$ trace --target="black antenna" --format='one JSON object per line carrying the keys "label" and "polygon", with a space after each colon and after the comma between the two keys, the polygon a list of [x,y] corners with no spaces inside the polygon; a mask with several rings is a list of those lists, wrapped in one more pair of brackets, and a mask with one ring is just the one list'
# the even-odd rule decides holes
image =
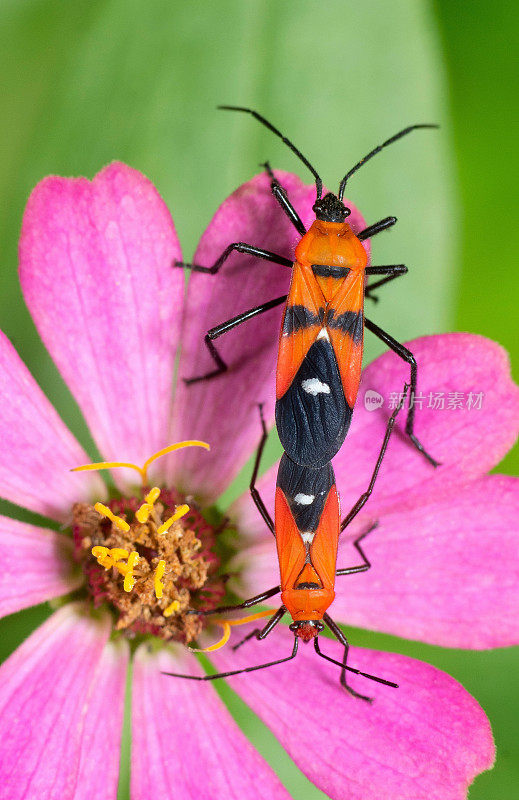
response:
{"label": "black antenna", "polygon": [[223,105],[216,107],[221,110],[232,110],[239,111],[251,114],[255,118],[283,141],[300,159],[304,163],[314,176],[316,185],[317,195],[317,199],[320,199],[322,195],[322,181],[318,173],[304,156],[295,146],[292,142],[288,139],[276,128],[262,116],[254,110],[248,108],[242,107]]}
{"label": "black antenna", "polygon": [[345,176],[342,180],[339,187],[338,198],[342,201],[347,180],[365,163],[387,146],[391,144],[416,129],[435,128],[439,128],[439,125],[435,124],[414,124],[402,130],[375,148],[359,161]]}

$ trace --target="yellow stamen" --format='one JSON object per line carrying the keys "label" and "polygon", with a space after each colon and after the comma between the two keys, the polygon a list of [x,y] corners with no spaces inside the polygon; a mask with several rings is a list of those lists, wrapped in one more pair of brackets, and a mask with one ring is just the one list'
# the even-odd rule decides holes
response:
{"label": "yellow stamen", "polygon": [[125,571],[124,582],[123,587],[126,592],[131,592],[135,584],[135,579],[133,575],[133,570],[139,560],[139,556],[136,551],[132,551],[129,556]]}
{"label": "yellow stamen", "polygon": [[130,525],[126,521],[119,517],[113,514],[112,510],[98,501],[94,506],[95,510],[100,514],[106,517],[111,520],[114,525],[122,531],[127,532],[130,530]]}
{"label": "yellow stamen", "polygon": [[155,594],[158,599],[162,598],[163,594],[163,587],[162,578],[164,574],[166,564],[165,560],[161,559],[158,564],[155,571],[154,578],[154,582]]}
{"label": "yellow stamen", "polygon": [[137,511],[135,515],[137,519],[140,523],[145,523],[148,519],[153,509],[153,505],[160,495],[160,490],[158,487],[154,487],[148,493],[145,497],[145,503],[143,503]]}
{"label": "yellow stamen", "polygon": [[94,556],[97,560],[99,564],[107,570],[114,566],[116,566],[121,572],[121,565],[116,563],[121,559],[128,557],[128,551],[122,548],[114,548],[110,549],[104,546],[94,546],[91,551]]}
{"label": "yellow stamen", "polygon": [[147,471],[150,464],[160,457],[183,448],[192,446],[201,447],[210,451],[210,446],[205,442],[197,440],[187,440],[169,446],[158,451],[145,461],[143,468],[129,462],[98,462],[90,464],[82,465],[72,469],[71,471],[87,471],[108,469],[124,467],[136,470],[141,476],[144,486],[147,481]]}
{"label": "yellow stamen", "polygon": [[168,617],[172,615],[172,614],[180,609],[180,603],[178,600],[174,600],[165,610],[164,608],[163,615],[164,617]]}
{"label": "yellow stamen", "polygon": [[195,652],[213,652],[223,647],[229,640],[232,626],[239,626],[254,621],[258,619],[270,616],[273,614],[272,610],[267,610],[234,620],[213,619],[214,622],[222,627],[224,632],[221,639],[214,644],[206,648],[201,649],[189,648]]}
{"label": "yellow stamen", "polygon": [[184,504],[176,507],[175,514],[169,518],[162,524],[161,524],[157,530],[157,534],[162,534],[168,531],[172,524],[177,521],[188,513],[190,509],[188,505]]}
{"label": "yellow stamen", "polygon": [[109,552],[111,557],[117,562],[124,558],[128,558],[129,554],[128,550],[121,548],[111,548]]}

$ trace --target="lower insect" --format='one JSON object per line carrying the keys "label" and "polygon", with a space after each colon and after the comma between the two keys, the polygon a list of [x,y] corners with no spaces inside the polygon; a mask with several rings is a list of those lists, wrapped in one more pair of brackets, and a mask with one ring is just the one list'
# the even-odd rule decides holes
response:
{"label": "lower insect", "polygon": [[[363,562],[358,565],[336,569],[339,536],[350,524],[364,506],[372,492],[387,448],[397,415],[402,407],[408,390],[406,384],[400,403],[389,418],[381,448],[368,487],[341,523],[338,495],[331,463],[319,469],[310,469],[294,463],[284,454],[280,462],[277,479],[274,523],[256,487],[256,480],[268,432],[261,414],[262,436],[257,453],[250,486],[251,496],[263,519],[275,538],[280,572],[280,584],[238,605],[223,606],[206,613],[217,616],[214,620],[224,625],[225,634],[221,642],[208,649],[213,650],[225,643],[229,637],[229,626],[257,619],[268,614],[269,618],[264,627],[255,629],[236,645],[235,649],[251,638],[264,640],[287,613],[292,617],[290,628],[294,636],[292,652],[284,658],[245,668],[211,675],[199,676],[165,673],[172,676],[195,680],[213,680],[275,666],[295,658],[300,640],[306,643],[313,641],[315,650],[318,656],[340,667],[340,683],[353,696],[369,701],[370,697],[358,693],[347,683],[346,673],[351,672],[395,688],[394,682],[364,672],[348,664],[349,644],[343,632],[327,612],[335,597],[335,577],[367,571],[371,565],[363,548],[363,540],[376,528],[376,524],[364,531],[353,543]],[[219,617],[226,612],[253,607],[280,593],[282,603],[275,613],[263,612],[243,620],[232,620],[227,623]],[[318,636],[326,627],[344,647],[343,661],[333,659],[321,651]]]}

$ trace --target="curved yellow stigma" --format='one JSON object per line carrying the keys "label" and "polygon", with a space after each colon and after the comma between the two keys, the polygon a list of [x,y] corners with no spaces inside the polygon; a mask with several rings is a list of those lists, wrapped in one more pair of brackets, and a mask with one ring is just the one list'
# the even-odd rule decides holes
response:
{"label": "curved yellow stigma", "polygon": [[163,588],[162,578],[164,574],[166,564],[165,560],[161,559],[158,564],[155,571],[154,576],[154,584],[155,594],[158,599],[162,598],[163,594]]}
{"label": "curved yellow stigma", "polygon": [[116,515],[114,515],[110,508],[99,502],[94,505],[95,510],[100,514],[108,518],[116,527],[125,532],[128,532],[130,529],[130,525],[124,520]]}
{"label": "curved yellow stigma", "polygon": [[211,450],[209,444],[199,440],[188,440],[179,442],[159,450],[146,460],[142,467],[129,462],[98,462],[79,466],[72,469],[71,471],[87,471],[109,469],[123,467],[133,469],[140,473],[142,480],[144,486],[147,481],[147,471],[149,467],[154,461],[163,456],[181,449],[188,447],[200,447],[207,450]]}
{"label": "curved yellow stigma", "polygon": [[190,509],[186,503],[176,507],[175,513],[162,524],[158,527],[157,532],[159,535],[167,532],[173,523],[177,521],[188,513]]}
{"label": "curved yellow stigma", "polygon": [[223,634],[220,640],[214,644],[206,648],[187,648],[195,652],[213,652],[223,647],[229,640],[231,632],[231,627],[238,626],[266,617],[274,615],[272,610],[267,610],[234,620],[227,620],[215,619],[212,621],[221,626],[223,630]]}

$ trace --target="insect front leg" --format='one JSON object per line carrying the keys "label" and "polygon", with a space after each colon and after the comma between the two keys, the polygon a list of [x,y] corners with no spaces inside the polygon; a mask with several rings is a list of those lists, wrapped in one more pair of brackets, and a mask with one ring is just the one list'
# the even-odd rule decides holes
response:
{"label": "insect front leg", "polygon": [[271,181],[271,189],[272,193],[286,215],[301,236],[305,236],[306,229],[297,212],[289,200],[287,190],[279,183],[272,170],[268,161],[263,164]]}
{"label": "insect front leg", "polygon": [[257,628],[249,633],[232,648],[234,652],[246,642],[253,638],[259,640],[263,640],[269,634],[282,618],[286,612],[286,606],[282,605],[269,620],[263,629]]}
{"label": "insect front leg", "polygon": [[282,256],[266,250],[241,242],[236,242],[227,246],[211,267],[178,261],[173,262],[175,267],[185,267],[191,270],[205,273],[214,274],[218,272],[232,252],[236,251],[240,253],[254,256],[264,260],[279,264],[286,267],[292,268],[292,262]]}
{"label": "insect front leg", "polygon": [[353,696],[370,703],[372,702],[372,698],[359,693],[347,684],[346,677],[347,664],[349,649],[349,644],[346,637],[342,631],[329,615],[325,613],[323,619],[327,626],[337,639],[344,647],[340,680],[341,685]]}
{"label": "insect front leg", "polygon": [[410,393],[408,410],[405,430],[407,434],[416,448],[434,467],[438,467],[440,463],[429,454],[414,433],[414,426],[415,410],[414,399],[416,394],[417,380],[417,365],[415,357],[408,349],[389,334],[367,318],[365,318],[365,326],[386,344],[401,358],[410,365]]}

